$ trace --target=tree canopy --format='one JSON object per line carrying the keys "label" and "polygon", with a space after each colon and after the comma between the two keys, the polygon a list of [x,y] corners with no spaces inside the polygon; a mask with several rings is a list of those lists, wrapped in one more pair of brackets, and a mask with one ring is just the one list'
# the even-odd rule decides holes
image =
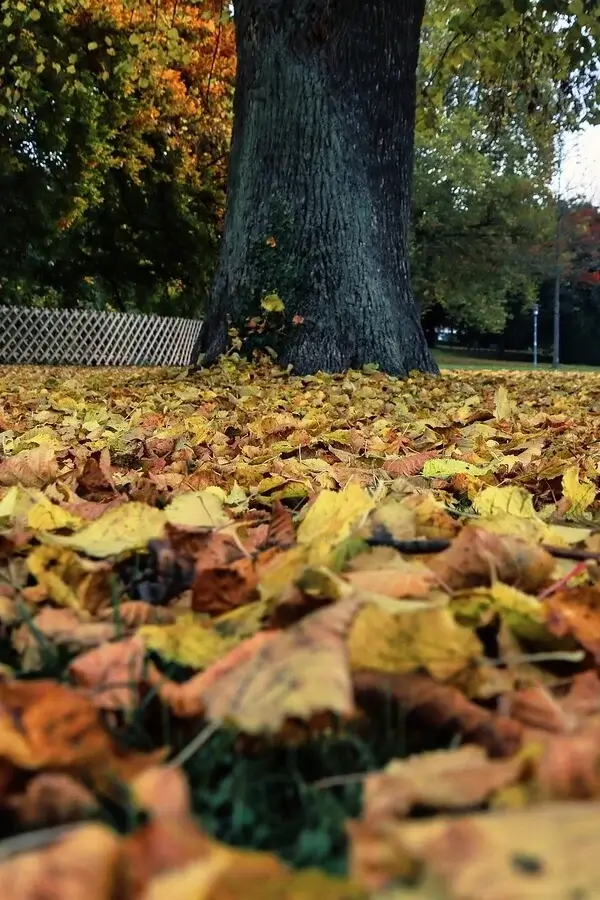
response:
{"label": "tree canopy", "polygon": [[3,300],[28,302],[53,296],[58,304],[111,303],[118,308],[135,306],[151,310],[155,302],[175,301],[192,313],[206,292],[212,272],[222,206],[235,55],[229,16],[221,16],[220,3],[168,0],[157,5],[138,0],[21,0],[4,6],[0,21],[0,192],[3,214],[0,224],[0,282]]}

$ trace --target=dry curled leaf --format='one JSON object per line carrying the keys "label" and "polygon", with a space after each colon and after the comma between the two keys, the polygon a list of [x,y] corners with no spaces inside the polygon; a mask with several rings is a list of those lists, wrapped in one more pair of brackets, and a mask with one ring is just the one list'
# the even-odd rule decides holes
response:
{"label": "dry curled leaf", "polygon": [[118,835],[105,826],[98,824],[86,824],[65,835],[58,835],[56,841],[45,848],[17,854],[0,864],[0,893],[12,900],[39,900],[44,897],[55,897],[61,900],[106,900],[116,894],[119,876],[119,859],[121,851]]}
{"label": "dry curled leaf", "polygon": [[364,782],[363,807],[362,819],[376,819],[382,817],[405,817],[414,806],[425,806],[437,810],[460,809],[479,806],[498,790],[517,781],[524,768],[524,759],[518,756],[505,760],[490,760],[482,748],[474,745],[466,745],[454,750],[443,750],[415,755],[403,760],[393,760],[381,771],[368,775]]}
{"label": "dry curled leaf", "polygon": [[100,709],[109,710],[133,710],[140,704],[140,693],[146,649],[143,640],[137,635],[125,640],[104,644],[76,657],[69,665],[69,672],[78,685],[89,689],[94,705]]}
{"label": "dry curled leaf", "polygon": [[600,889],[600,866],[595,848],[600,836],[600,805],[596,803],[570,803],[555,806],[544,804],[523,810],[514,810],[455,817],[437,817],[428,821],[350,824],[351,851],[350,873],[356,880],[370,890],[379,890],[392,883],[398,875],[412,876],[413,885],[423,898],[434,897],[443,900],[506,900],[510,898],[553,898],[596,897]]}
{"label": "dry curled leaf", "polygon": [[392,698],[413,729],[425,729],[429,735],[438,732],[445,742],[459,736],[463,741],[476,743],[486,748],[490,756],[511,756],[521,747],[523,727],[517,722],[488,710],[469,700],[455,687],[436,683],[432,678],[419,674],[397,675],[374,671],[355,671],[353,675],[356,703],[372,720],[384,720]]}
{"label": "dry curled leaf", "polygon": [[55,480],[58,476],[58,465],[54,450],[47,445],[43,444],[33,449],[23,450],[13,456],[4,458],[0,463],[0,485],[19,485],[32,488],[41,488]]}
{"label": "dry curled leaf", "polygon": [[68,775],[48,772],[36,775],[27,785],[23,794],[11,796],[8,800],[9,807],[14,810],[23,825],[41,828],[80,820],[99,810],[98,800],[92,792],[79,781]]}
{"label": "dry curled leaf", "polygon": [[542,548],[515,537],[493,533],[474,525],[466,525],[452,543],[449,548],[426,562],[439,578],[441,583],[454,590],[491,583],[496,580],[515,585],[525,592],[535,592],[551,575],[555,565],[553,557]]}

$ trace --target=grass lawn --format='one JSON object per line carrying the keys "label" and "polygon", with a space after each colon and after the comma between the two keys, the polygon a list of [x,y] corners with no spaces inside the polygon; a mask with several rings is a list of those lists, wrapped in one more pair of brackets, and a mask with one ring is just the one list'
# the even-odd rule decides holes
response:
{"label": "grass lawn", "polygon": [[[497,360],[469,355],[469,351],[463,351],[456,349],[435,348],[433,352],[434,357],[441,369],[508,370],[534,370],[533,364],[529,362],[518,362],[507,360]],[[561,365],[559,370],[590,372],[598,372],[598,367],[579,365]],[[536,367],[541,370],[552,370],[551,364],[543,362]]]}

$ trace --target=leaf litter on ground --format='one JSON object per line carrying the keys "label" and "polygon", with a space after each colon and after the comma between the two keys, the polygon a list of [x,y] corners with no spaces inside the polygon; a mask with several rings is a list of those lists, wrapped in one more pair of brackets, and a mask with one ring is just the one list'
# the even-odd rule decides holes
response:
{"label": "leaf litter on ground", "polygon": [[578,373],[460,372],[398,380],[373,371],[296,378],[266,362],[247,363],[231,358],[195,376],[175,370],[0,369],[0,807],[0,883],[15,900],[39,897],[52,885],[57,896],[103,900],[159,897],[170,891],[182,898],[368,896],[463,898],[595,896],[600,879],[592,842],[596,838],[600,773],[600,379]]}

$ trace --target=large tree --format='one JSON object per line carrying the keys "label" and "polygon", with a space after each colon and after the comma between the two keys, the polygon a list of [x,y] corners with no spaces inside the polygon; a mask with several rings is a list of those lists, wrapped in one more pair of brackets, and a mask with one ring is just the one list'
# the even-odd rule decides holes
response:
{"label": "large tree", "polygon": [[[232,332],[243,353],[266,347],[301,374],[321,369],[337,371],[373,362],[392,373],[436,369],[426,345],[409,277],[408,238],[417,86],[416,72],[425,0],[237,0],[235,14],[238,61],[226,220],[219,267],[197,349],[201,363],[210,364],[225,350]],[[440,69],[451,63],[457,52],[475,55],[480,35],[493,34],[493,42],[485,48],[494,77],[504,68],[507,77],[524,79],[521,92],[536,103],[535,64],[540,52],[553,58],[557,92],[575,107],[590,91],[598,26],[595,0],[485,0],[458,4],[451,21],[453,33],[440,58]],[[506,30],[531,37],[518,65],[506,65]]]}

